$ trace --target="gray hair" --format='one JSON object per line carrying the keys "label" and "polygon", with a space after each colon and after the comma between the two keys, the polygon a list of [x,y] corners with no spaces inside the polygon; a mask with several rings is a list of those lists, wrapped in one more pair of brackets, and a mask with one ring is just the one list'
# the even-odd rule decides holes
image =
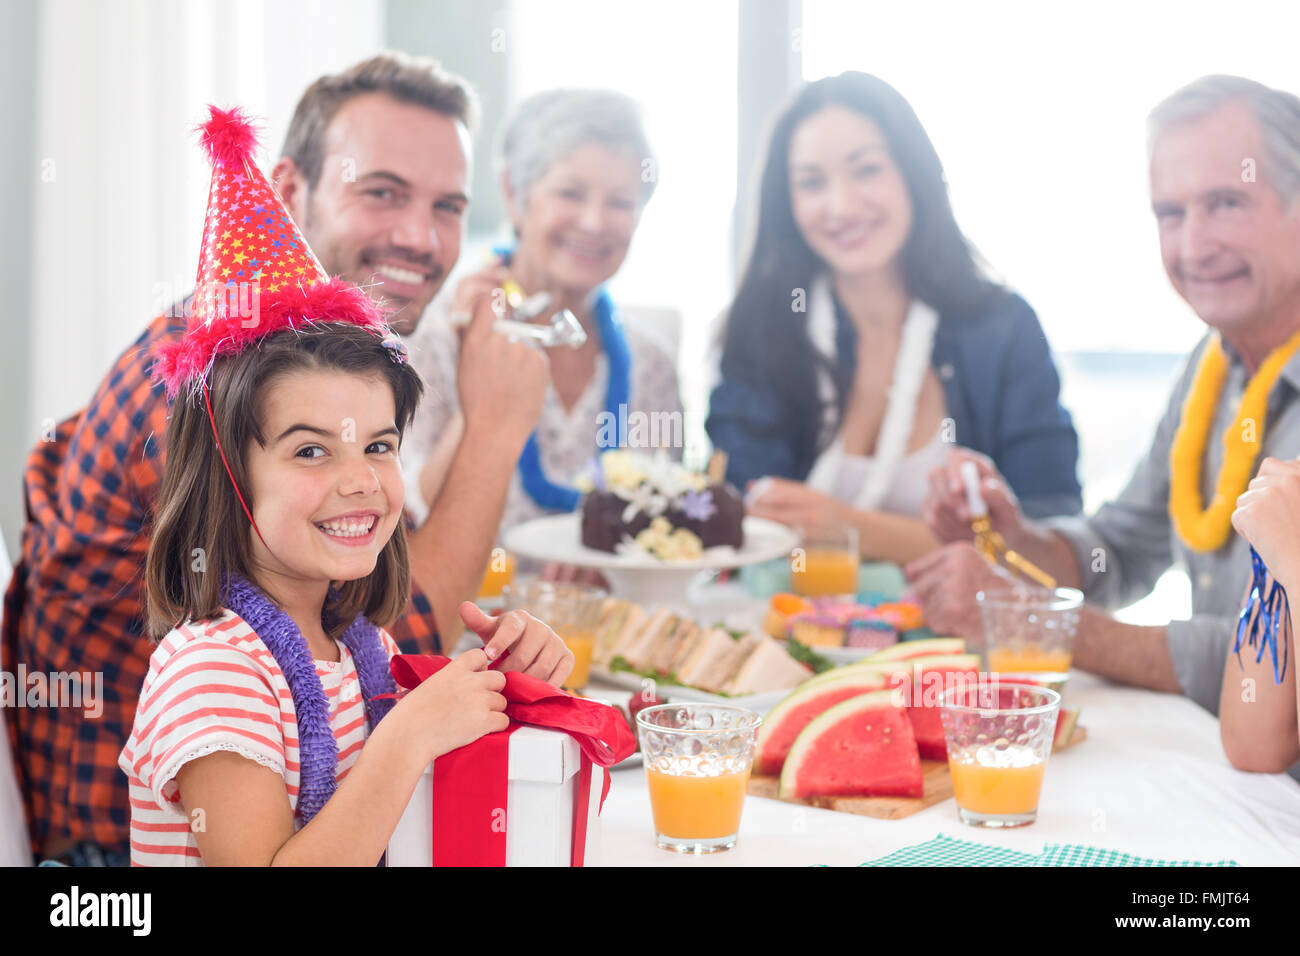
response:
{"label": "gray hair", "polygon": [[628,96],[610,90],[559,89],[538,93],[519,104],[505,125],[500,147],[500,161],[514,196],[523,205],[528,191],[553,163],[584,145],[597,144],[633,157],[641,163],[641,204],[645,204],[653,193],[657,178],[657,164],[644,130],[640,106]]}
{"label": "gray hair", "polygon": [[1160,135],[1172,124],[1202,118],[1231,102],[1242,102],[1255,118],[1261,131],[1269,182],[1274,185],[1284,203],[1289,206],[1300,196],[1300,97],[1245,78],[1227,75],[1208,75],[1200,78],[1177,90],[1154,108],[1148,116],[1148,149],[1152,148]]}

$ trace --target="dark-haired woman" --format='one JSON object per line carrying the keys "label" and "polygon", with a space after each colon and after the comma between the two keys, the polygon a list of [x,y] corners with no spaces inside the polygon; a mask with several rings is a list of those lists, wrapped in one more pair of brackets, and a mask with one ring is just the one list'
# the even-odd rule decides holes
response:
{"label": "dark-haired woman", "polygon": [[876,77],[850,72],[806,85],[777,118],[763,169],[754,244],[723,332],[720,381],[712,394],[706,427],[715,446],[729,454],[728,479],[748,489],[750,513],[795,525],[854,524],[865,556],[904,563],[938,546],[920,518],[930,479],[955,443],[988,454],[1011,485],[1027,514],[1075,513],[1082,506],[1076,473],[1077,437],[1069,415],[1059,403],[1059,380],[1038,318],[1023,299],[983,275],[952,214],[940,160],[916,116],[898,92]]}

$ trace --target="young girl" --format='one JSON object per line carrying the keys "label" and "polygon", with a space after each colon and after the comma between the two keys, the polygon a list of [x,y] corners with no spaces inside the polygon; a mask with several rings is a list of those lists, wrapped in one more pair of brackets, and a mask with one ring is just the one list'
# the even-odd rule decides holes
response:
{"label": "young girl", "polygon": [[[396,691],[387,667],[396,645],[380,627],[403,612],[409,591],[398,446],[420,394],[418,376],[367,330],[333,323],[271,334],[254,348],[214,364],[208,384],[218,448],[201,393],[177,402],[168,429],[168,459],[146,572],[150,631],[163,638],[152,657],[131,736],[119,761],[130,779],[133,863],[140,865],[376,864],[423,768],[437,756],[505,726],[502,673],[486,670],[492,648],[470,651],[396,703],[375,697]],[[482,631],[487,619],[467,604],[466,624]]]}
{"label": "young girl", "polygon": [[382,629],[406,610],[410,590],[398,449],[423,387],[373,303],[356,286],[326,276],[251,158],[256,136],[241,112],[215,110],[200,131],[215,168],[193,310],[185,337],[156,346],[154,373],[176,399],[167,428],[167,457],[146,566],[148,628],[161,641],[152,655],[129,739],[118,760],[130,783],[132,862],[137,865],[376,865],[424,767],[434,758],[507,726],[502,674],[486,667],[509,650],[513,664],[558,683],[573,662],[557,636],[538,620],[515,612],[492,620],[468,601],[459,609],[466,624],[488,643],[467,653],[397,701],[388,663],[397,646]]}

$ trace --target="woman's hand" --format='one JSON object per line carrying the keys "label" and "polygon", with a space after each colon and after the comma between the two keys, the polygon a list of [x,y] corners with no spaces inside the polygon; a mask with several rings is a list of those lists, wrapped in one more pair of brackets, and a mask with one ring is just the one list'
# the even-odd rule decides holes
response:
{"label": "woman's hand", "polygon": [[791,527],[814,528],[852,523],[852,509],[846,504],[803,483],[775,477],[765,477],[751,483],[747,489],[746,510],[748,514],[776,521]]}
{"label": "woman's hand", "polygon": [[1300,567],[1300,461],[1282,461],[1269,457],[1262,462],[1256,476],[1238,499],[1231,521],[1237,531],[1251,543],[1264,561],[1273,577],[1289,589],[1297,582],[1296,574]]}
{"label": "woman's hand", "polygon": [[482,651],[490,661],[495,661],[508,651],[510,655],[500,669],[504,671],[518,671],[547,681],[559,687],[574,667],[574,656],[561,639],[549,626],[526,612],[518,610],[506,612],[494,618],[486,614],[473,603],[466,601],[459,607],[460,615],[466,626],[481,638],[485,645]]}

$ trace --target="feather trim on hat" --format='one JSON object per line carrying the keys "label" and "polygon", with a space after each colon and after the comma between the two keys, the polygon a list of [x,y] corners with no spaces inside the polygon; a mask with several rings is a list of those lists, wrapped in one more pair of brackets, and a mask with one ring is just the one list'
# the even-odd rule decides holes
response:
{"label": "feather trim on hat", "polygon": [[300,329],[307,325],[331,322],[346,322],[367,328],[381,339],[389,333],[383,314],[371,299],[356,286],[342,279],[334,278],[308,286],[287,286],[272,295],[262,296],[255,315],[247,318],[236,315],[192,327],[181,340],[161,343],[155,348],[154,381],[166,382],[168,399],[173,399],[187,380],[203,381],[215,358],[239,353],[258,340],[284,329]]}

